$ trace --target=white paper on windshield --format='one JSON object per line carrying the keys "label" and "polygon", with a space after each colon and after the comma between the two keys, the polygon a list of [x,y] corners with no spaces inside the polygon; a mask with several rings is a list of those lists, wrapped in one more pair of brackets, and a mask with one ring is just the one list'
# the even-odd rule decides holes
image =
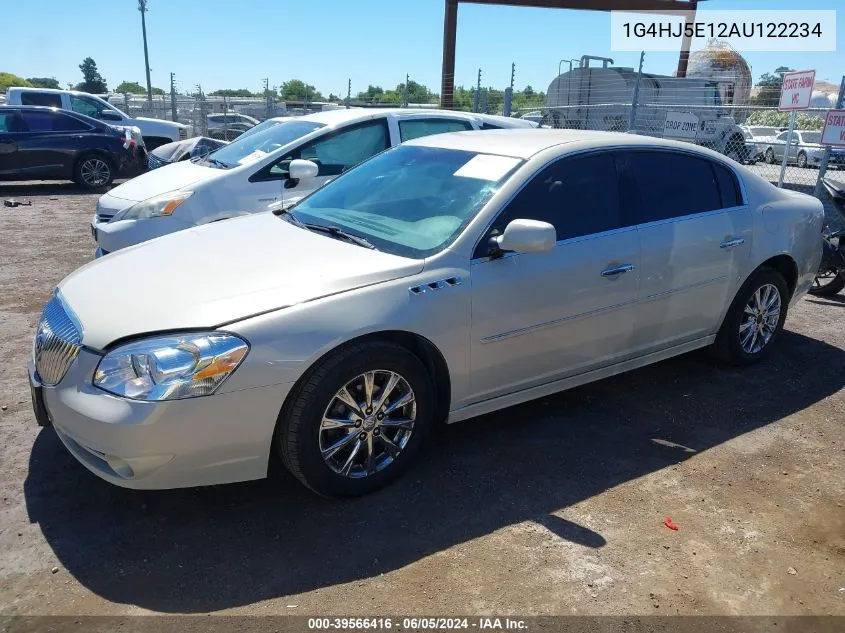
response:
{"label": "white paper on windshield", "polygon": [[239,164],[244,165],[250,164],[256,162],[268,154],[261,150],[255,150],[238,161]]}
{"label": "white paper on windshield", "polygon": [[503,156],[479,154],[475,156],[455,172],[454,176],[478,179],[495,182],[499,180],[521,161],[516,158]]}

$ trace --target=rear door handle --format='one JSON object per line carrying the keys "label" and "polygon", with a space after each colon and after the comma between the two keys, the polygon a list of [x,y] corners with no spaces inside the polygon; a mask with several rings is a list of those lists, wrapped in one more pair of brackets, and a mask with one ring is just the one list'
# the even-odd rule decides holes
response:
{"label": "rear door handle", "polygon": [[745,242],[745,238],[737,238],[735,239],[725,240],[720,244],[720,248],[724,249],[728,249],[743,245]]}
{"label": "rear door handle", "polygon": [[629,264],[625,264],[616,267],[603,270],[600,274],[603,277],[612,277],[624,273],[633,271],[635,269],[634,265]]}

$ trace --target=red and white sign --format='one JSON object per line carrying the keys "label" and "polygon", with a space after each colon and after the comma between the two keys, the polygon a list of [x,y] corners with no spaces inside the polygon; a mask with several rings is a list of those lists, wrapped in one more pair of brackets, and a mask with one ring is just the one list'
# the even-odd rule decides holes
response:
{"label": "red and white sign", "polygon": [[815,70],[784,72],[782,90],[778,109],[782,111],[804,110],[809,108],[815,77]]}
{"label": "red and white sign", "polygon": [[825,119],[825,123],[821,139],[821,144],[843,146],[845,146],[845,110],[830,110]]}

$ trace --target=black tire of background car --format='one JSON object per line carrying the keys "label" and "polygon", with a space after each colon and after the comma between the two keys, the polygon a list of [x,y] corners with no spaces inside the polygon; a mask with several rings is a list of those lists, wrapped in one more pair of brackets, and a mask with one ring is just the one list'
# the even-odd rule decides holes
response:
{"label": "black tire of background car", "polygon": [[[278,419],[274,443],[278,448],[283,464],[300,482],[318,494],[331,497],[349,497],[363,495],[388,485],[405,472],[422,449],[433,425],[434,403],[431,379],[422,362],[404,347],[385,341],[365,341],[342,348],[321,360],[302,377],[289,395]],[[347,478],[333,472],[326,464],[320,452],[318,440],[320,424],[325,410],[338,390],[357,376],[376,369],[393,371],[403,376],[415,393],[417,408],[413,432],[405,447],[395,460],[383,470],[359,479]]]}
{"label": "black tire of background car", "polygon": [[[782,275],[772,268],[762,266],[753,272],[741,287],[737,293],[727,312],[711,350],[716,357],[729,364],[739,366],[752,364],[764,358],[769,352],[779,336],[786,318],[790,296],[787,284]],[[746,305],[756,291],[766,284],[772,284],[778,289],[781,299],[781,311],[777,326],[770,340],[760,351],[752,354],[748,353],[743,349],[739,339],[739,329]]]}
{"label": "black tire of background car", "polygon": [[808,291],[808,293],[814,296],[827,297],[833,296],[840,292],[845,286],[845,271],[844,271],[831,278],[828,282],[818,286],[813,284]]}
{"label": "black tire of background car", "polygon": [[800,168],[805,168],[808,166],[807,161],[807,156],[805,152],[801,150],[797,157],[797,166]]}
{"label": "black tire of background car", "polygon": [[772,149],[773,148],[767,148],[766,153],[765,151],[764,159],[767,164],[774,164],[775,160],[774,157],[774,153]]}
{"label": "black tire of background car", "polygon": [[[116,175],[116,170],[113,161],[105,155],[97,153],[87,153],[79,157],[74,165],[73,176],[74,182],[85,189],[94,190],[101,189],[111,185]],[[94,186],[87,184],[81,175],[82,166],[89,160],[101,160],[108,168],[108,172],[107,181],[102,184]]]}

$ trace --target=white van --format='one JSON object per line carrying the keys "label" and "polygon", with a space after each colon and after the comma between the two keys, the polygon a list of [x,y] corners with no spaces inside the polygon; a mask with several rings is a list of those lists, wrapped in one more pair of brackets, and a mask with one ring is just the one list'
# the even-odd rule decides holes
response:
{"label": "white van", "polygon": [[147,150],[150,151],[161,145],[187,138],[188,126],[177,122],[143,117],[132,118],[105,100],[97,96],[77,91],[39,88],[13,87],[7,90],[7,105],[25,105],[46,106],[69,110],[95,118],[112,125],[133,126],[140,129]]}
{"label": "white van", "polygon": [[[488,115],[445,111],[393,109],[349,109],[321,112],[289,120],[239,139],[203,157],[164,166],[139,176],[111,190],[99,199],[92,229],[99,256],[167,234],[201,224],[265,210],[271,205],[293,203],[349,168],[390,147],[410,139],[444,132],[537,126],[529,121]],[[296,158],[315,162],[318,168],[316,176],[296,179],[290,177],[289,166]]]}

